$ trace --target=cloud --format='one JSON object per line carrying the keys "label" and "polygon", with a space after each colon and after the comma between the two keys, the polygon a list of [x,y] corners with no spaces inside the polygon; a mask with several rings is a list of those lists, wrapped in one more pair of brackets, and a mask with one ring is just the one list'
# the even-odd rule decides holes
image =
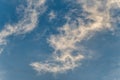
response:
{"label": "cloud", "polygon": [[51,11],[49,14],[49,19],[50,21],[56,17],[56,15],[54,11]]}
{"label": "cloud", "polygon": [[110,3],[112,7],[114,7],[118,8],[119,7],[120,9],[120,0],[110,0]]}
{"label": "cloud", "polygon": [[114,61],[113,59],[112,67],[109,71],[103,78],[103,80],[120,80],[120,61],[119,63],[120,60],[117,58],[120,58],[120,57],[116,57]]}
{"label": "cloud", "polygon": [[[59,34],[53,35],[52,34],[48,40],[48,41],[50,45],[54,50],[53,53],[50,58],[43,62],[39,62],[39,61],[31,63],[30,66],[32,66],[36,71],[41,72],[47,72],[58,73],[62,73],[66,71],[71,70],[81,65],[81,61],[84,59],[86,59],[86,57],[84,54],[84,47],[76,45],[83,42],[82,41],[86,40],[90,38],[96,34],[98,32],[109,29],[113,29],[113,28],[110,23],[111,16],[109,11],[111,7],[119,7],[118,0],[96,0],[77,0],[77,3],[81,3],[79,4],[82,5],[84,11],[88,12],[89,14],[86,18],[91,20],[93,21],[87,24],[82,19],[78,18],[79,25],[73,24],[75,23],[70,23],[68,19],[67,23],[60,28],[57,30],[59,30]],[[38,20],[38,16],[43,13],[46,9],[46,8],[44,5],[46,1],[44,0],[27,0],[27,7],[25,8],[23,18],[16,23],[12,25],[10,24],[6,24],[3,30],[0,31],[0,46],[7,45],[7,38],[12,35],[16,35],[23,34],[27,33],[33,30],[37,26]],[[3,48],[1,46],[0,52],[4,51],[3,50]],[[51,13],[51,17],[53,17],[53,15],[55,14]],[[116,6],[112,6],[115,5],[116,3]],[[79,14],[81,14],[80,12]]]}
{"label": "cloud", "polygon": [[0,80],[4,80],[4,73],[2,72],[0,72]]}
{"label": "cloud", "polygon": [[2,47],[0,50],[0,55],[2,53],[4,49]]}
{"label": "cloud", "polygon": [[[87,57],[82,53],[84,53],[83,48],[84,50],[84,47],[82,48],[76,44],[83,43],[81,42],[90,38],[96,34],[98,32],[109,29],[113,29],[110,22],[111,17],[110,16],[109,10],[111,7],[111,3],[109,1],[105,0],[78,0],[78,1],[82,6],[84,10],[85,11],[89,13],[91,15],[86,16],[86,18],[91,20],[94,21],[87,24],[81,19],[78,18],[79,24],[80,25],[76,25],[73,23],[69,23],[69,18],[68,21],[63,27],[58,29],[59,30],[59,34],[55,35],[51,35],[51,36],[48,40],[48,41],[50,45],[54,50],[52,57],[44,62],[34,62],[30,64],[36,71],[41,72],[47,72],[58,73],[62,73],[66,71],[71,70],[81,65],[81,61]],[[80,12],[79,14],[81,14]]]}
{"label": "cloud", "polygon": [[[66,71],[67,70],[69,70],[73,68],[78,66],[78,64],[75,63],[78,63],[76,62],[81,60],[85,57],[79,54],[78,56],[72,56],[72,55],[68,53],[69,54],[64,54],[59,57],[57,56],[55,57],[52,63],[50,62],[49,61],[51,60],[48,60],[48,63],[47,61],[44,63],[36,62],[29,64],[32,66],[33,66],[34,69],[39,72],[49,72],[58,73],[56,72],[61,73],[62,73]],[[79,64],[79,66],[80,65],[82,64]],[[60,64],[57,64],[58,63]]]}
{"label": "cloud", "polygon": [[6,71],[2,69],[1,70],[1,65],[0,67],[0,80],[5,80],[6,79],[5,75],[6,77]]}
{"label": "cloud", "polygon": [[[13,25],[9,24],[6,24],[3,30],[1,30],[0,35],[0,45],[2,46],[7,44],[7,38],[12,35],[14,35],[18,34],[16,35],[23,34],[27,33],[33,30],[37,25],[38,20],[38,16],[44,12],[46,8],[44,5],[45,1],[46,0],[27,0],[27,6],[28,7],[24,8],[24,14],[22,19],[17,22],[19,23],[14,23]],[[0,52],[3,52],[1,50],[3,49],[1,49]]]}

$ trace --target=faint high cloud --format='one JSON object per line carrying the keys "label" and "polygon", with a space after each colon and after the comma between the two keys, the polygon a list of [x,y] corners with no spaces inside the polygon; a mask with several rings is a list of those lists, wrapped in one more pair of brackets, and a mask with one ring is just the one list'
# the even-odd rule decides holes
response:
{"label": "faint high cloud", "polygon": [[[103,80],[120,80],[120,62],[119,62],[120,60],[119,59],[117,59],[117,57],[115,58],[115,63],[113,59],[113,65],[112,65],[112,69],[109,70],[109,72],[103,77]],[[120,58],[120,57],[119,57]]]}
{"label": "faint high cloud", "polygon": [[[21,20],[18,21],[18,23],[14,23],[13,25],[9,24],[6,24],[3,30],[0,31],[0,47],[3,48],[1,47],[7,44],[7,39],[6,38],[12,35],[17,34],[24,34],[29,32],[33,30],[37,25],[38,20],[38,16],[44,12],[46,8],[44,5],[46,1],[44,0],[27,0],[27,7],[24,8],[24,15],[23,15]],[[2,49],[0,49],[0,52],[2,52]]]}
{"label": "faint high cloud", "polygon": [[[62,73],[68,70],[71,70],[81,65],[81,61],[86,58],[83,51],[84,47],[82,48],[79,46],[77,46],[78,43],[82,43],[82,41],[83,41],[90,38],[95,35],[95,33],[105,30],[110,29],[108,30],[112,30],[113,28],[111,25],[110,20],[111,18],[109,10],[111,7],[111,3],[107,0],[78,0],[78,1],[82,6],[84,10],[85,11],[89,13],[89,15],[85,17],[93,21],[88,24],[86,24],[82,19],[78,19],[79,23],[79,25],[75,25],[74,23],[69,23],[69,18],[68,21],[63,27],[58,29],[60,33],[60,34],[55,35],[51,35],[51,36],[48,40],[49,43],[54,50],[52,57],[44,62],[34,62],[30,64],[36,71],[41,72],[47,72],[58,73]],[[79,14],[81,14],[80,12]]]}
{"label": "faint high cloud", "polygon": [[114,7],[118,8],[119,7],[120,9],[120,0],[110,0],[110,3],[112,7]]}
{"label": "faint high cloud", "polygon": [[5,74],[6,76],[6,72],[4,70],[0,69],[0,80],[5,80],[6,79]]}
{"label": "faint high cloud", "polygon": [[49,14],[49,20],[52,21],[50,20],[55,19],[56,15],[54,11],[51,11]]}

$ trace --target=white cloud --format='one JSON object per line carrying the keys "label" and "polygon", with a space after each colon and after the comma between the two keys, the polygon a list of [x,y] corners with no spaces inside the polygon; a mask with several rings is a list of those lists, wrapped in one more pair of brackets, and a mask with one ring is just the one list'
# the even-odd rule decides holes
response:
{"label": "white cloud", "polygon": [[45,0],[27,0],[27,6],[24,11],[25,11],[22,19],[18,21],[19,22],[12,25],[10,24],[6,24],[3,30],[1,30],[0,35],[0,45],[6,45],[7,43],[7,39],[6,38],[12,35],[17,34],[24,34],[29,32],[33,30],[37,25],[38,19],[38,15],[42,14],[45,10],[47,8],[44,6]]}
{"label": "white cloud", "polygon": [[56,15],[54,11],[52,11],[49,13],[49,17],[50,21],[56,17]]}
{"label": "white cloud", "polygon": [[[101,31],[105,29],[112,29],[111,25],[110,24],[110,19],[109,10],[111,7],[113,3],[118,5],[119,7],[119,4],[117,4],[118,1],[98,0],[76,0],[81,3],[84,10],[85,11],[91,14],[86,18],[93,20],[94,21],[86,25],[85,23],[82,19],[78,19],[79,23],[79,25],[75,25],[74,23],[70,23],[69,25],[69,19],[68,22],[61,28],[59,28],[59,30],[60,34],[56,35],[51,35],[51,36],[48,40],[51,46],[54,50],[52,57],[44,62],[34,62],[30,64],[36,71],[41,72],[41,71],[46,72],[61,73],[75,68],[81,65],[81,61],[86,58],[83,54],[82,48],[81,48],[75,44],[80,43],[84,40],[91,38],[96,32]],[[31,31],[36,27],[38,20],[38,15],[39,15],[45,11],[46,7],[44,7],[45,0],[26,0],[28,1],[28,5],[25,9],[24,15],[22,19],[17,23],[13,25],[9,24],[5,25],[5,27],[0,33],[0,45],[6,45],[7,43],[7,38],[12,35],[17,34],[23,34],[27,33]],[[0,52],[2,52],[2,49],[0,49]],[[52,16],[55,14],[51,14]],[[77,27],[74,27],[75,26]]]}
{"label": "white cloud", "polygon": [[[76,56],[72,56],[72,55],[68,53],[69,54],[64,54],[59,57],[57,55],[56,57],[54,56],[55,57],[53,61],[52,60],[52,64],[49,59],[48,62],[43,63],[37,62],[35,62],[29,65],[33,66],[34,69],[39,72],[49,72],[58,73],[56,72],[61,73],[62,73],[68,70],[73,69],[73,68],[79,66],[77,65],[81,65],[82,64],[78,64],[78,61],[82,60],[84,57],[84,56],[80,54]],[[58,63],[60,64],[57,64]]]}
{"label": "white cloud", "polygon": [[[64,72],[68,70],[74,69],[74,68],[79,66],[81,64],[80,61],[86,58],[84,54],[83,56],[80,46],[76,46],[77,43],[81,43],[84,40],[91,38],[95,33],[104,30],[111,29],[114,27],[111,27],[110,22],[110,17],[109,10],[111,5],[110,5],[109,1],[93,0],[79,0],[80,3],[82,3],[83,9],[89,13],[91,14],[88,16],[86,16],[87,18],[93,20],[93,22],[86,24],[82,19],[78,19],[80,24],[78,26],[73,23],[69,23],[71,24],[66,23],[62,28],[59,28],[59,30],[60,34],[56,35],[51,35],[51,36],[48,40],[48,41],[54,50],[52,57],[52,59],[45,60],[47,61],[45,62],[37,62],[30,64],[36,71],[41,72],[47,72],[60,73]],[[76,50],[77,52],[77,54],[75,56],[74,53]],[[78,27],[75,27],[76,26]]]}
{"label": "white cloud", "polygon": [[117,7],[118,8],[119,7],[120,9],[120,0],[110,0],[110,5],[111,3],[112,7]]}

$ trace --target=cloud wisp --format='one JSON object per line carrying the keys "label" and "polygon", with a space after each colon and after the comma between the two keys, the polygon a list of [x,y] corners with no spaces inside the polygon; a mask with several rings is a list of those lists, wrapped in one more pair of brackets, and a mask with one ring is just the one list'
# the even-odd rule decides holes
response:
{"label": "cloud wisp", "polygon": [[[69,25],[69,21],[61,28],[58,29],[60,33],[60,34],[55,35],[51,35],[51,36],[48,40],[49,43],[54,50],[52,57],[44,62],[34,62],[30,64],[36,71],[41,72],[61,73],[65,72],[66,71],[71,70],[81,65],[81,61],[86,58],[84,54],[82,53],[85,53],[81,50],[85,48],[84,47],[82,48],[79,46],[77,46],[78,43],[82,43],[82,41],[83,41],[90,38],[96,34],[98,32],[105,30],[111,30],[114,28],[111,25],[110,20],[111,18],[109,10],[113,7],[112,6],[113,2],[114,4],[118,2],[117,1],[111,2],[113,1],[105,0],[77,0],[82,6],[84,10],[85,11],[91,14],[87,16],[86,15],[87,19],[89,19],[93,21],[87,24],[81,19],[78,19],[79,23],[79,25],[75,25],[74,23],[70,23]],[[120,6],[118,5],[117,5],[118,7]],[[81,14],[80,12],[79,14]],[[76,26],[78,27],[75,27]]]}
{"label": "cloud wisp", "polygon": [[0,74],[0,80],[5,80],[5,71],[4,73],[1,69]]}
{"label": "cloud wisp", "polygon": [[7,38],[12,35],[17,34],[24,34],[29,32],[33,30],[37,25],[38,20],[38,16],[44,12],[46,8],[44,5],[45,1],[46,0],[27,0],[27,7],[24,8],[24,14],[22,19],[17,22],[19,23],[14,23],[13,25],[9,24],[6,24],[3,30],[0,31],[0,48],[1,46],[0,52],[2,53],[3,50],[2,47],[7,44]]}
{"label": "cloud wisp", "polygon": [[120,0],[110,0],[110,3],[112,7],[114,7],[118,8],[119,7],[120,9]]}

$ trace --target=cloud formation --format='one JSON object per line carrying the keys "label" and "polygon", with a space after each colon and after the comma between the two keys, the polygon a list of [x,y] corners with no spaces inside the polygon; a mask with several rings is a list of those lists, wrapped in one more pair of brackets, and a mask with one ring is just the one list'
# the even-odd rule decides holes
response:
{"label": "cloud formation", "polygon": [[[58,29],[60,33],[56,35],[51,35],[51,36],[48,40],[49,43],[54,50],[52,57],[44,62],[34,62],[30,64],[36,71],[41,72],[47,72],[58,73],[62,73],[68,70],[71,70],[81,65],[81,61],[86,58],[83,51],[81,50],[84,49],[79,46],[76,45],[83,42],[81,41],[83,41],[90,38],[96,34],[96,33],[104,30],[113,29],[112,25],[111,27],[110,18],[111,20],[110,11],[109,13],[110,8],[112,8],[113,3],[116,4],[117,2],[118,1],[100,0],[77,0],[82,6],[84,10],[85,11],[89,13],[89,15],[85,17],[93,21],[87,24],[81,19],[78,18],[79,24],[80,25],[76,25],[73,23],[69,23],[69,19],[68,21],[63,27]],[[117,7],[119,6],[118,4]],[[81,14],[80,12],[79,14]]]}
{"label": "cloud formation", "polygon": [[112,7],[119,7],[120,9],[120,0],[110,0],[110,3]]}
{"label": "cloud formation", "polygon": [[6,76],[6,71],[5,70],[1,68],[1,64],[0,66],[0,80],[5,80],[6,79],[5,74]]}
{"label": "cloud formation", "polygon": [[120,57],[116,57],[114,61],[113,59],[112,67],[107,74],[107,76],[106,74],[103,78],[103,80],[120,80],[120,64],[119,60],[120,62]]}
{"label": "cloud formation", "polygon": [[[58,73],[62,73],[68,70],[71,70],[81,65],[81,61],[87,57],[84,54],[84,50],[83,52],[84,47],[76,45],[78,44],[85,40],[90,38],[95,35],[96,32],[99,32],[108,29],[113,29],[113,28],[110,23],[110,19],[111,19],[110,15],[109,10],[111,7],[119,7],[119,0],[81,0],[77,0],[77,3],[81,3],[79,4],[82,5],[83,10],[89,13],[89,15],[85,17],[93,22],[86,24],[86,22],[79,18],[77,19],[79,23],[79,25],[73,24],[75,23],[70,23],[68,19],[67,23],[60,28],[57,30],[59,30],[59,34],[53,35],[52,34],[48,40],[48,41],[50,45],[54,50],[54,51],[51,57],[45,61],[43,62],[34,62],[30,64],[36,71],[41,72],[47,72]],[[5,45],[7,45],[7,38],[12,35],[16,34],[18,35],[27,33],[33,30],[37,25],[38,20],[38,16],[43,13],[46,9],[46,8],[44,5],[46,1],[44,0],[27,0],[28,3],[26,9],[25,7],[23,18],[17,23],[12,25],[10,24],[5,25],[4,29],[0,31],[0,52],[4,51],[3,50],[2,46]],[[53,16],[53,14],[50,15]],[[79,14],[81,14],[80,12]]]}
{"label": "cloud formation", "polygon": [[46,8],[44,5],[45,1],[46,0],[27,0],[27,7],[25,7],[24,12],[23,18],[22,19],[17,22],[19,23],[14,23],[13,25],[9,24],[6,24],[3,30],[0,31],[0,47],[1,47],[0,51],[2,54],[2,49],[3,51],[2,46],[3,46],[7,44],[7,38],[12,35],[17,34],[24,34],[29,32],[33,30],[37,25],[38,20],[38,16],[44,12]]}

